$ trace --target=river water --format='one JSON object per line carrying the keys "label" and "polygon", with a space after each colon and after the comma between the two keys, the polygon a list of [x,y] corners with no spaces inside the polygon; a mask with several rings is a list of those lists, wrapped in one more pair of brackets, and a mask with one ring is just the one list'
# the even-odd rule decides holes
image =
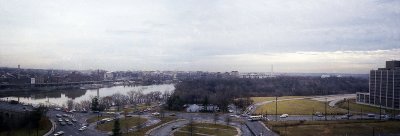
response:
{"label": "river water", "polygon": [[155,91],[159,91],[163,93],[167,91],[171,92],[175,90],[174,84],[163,84],[161,85],[138,86],[115,86],[107,88],[94,89],[84,90],[79,89],[71,90],[58,90],[42,92],[35,92],[24,94],[12,95],[0,98],[4,100],[19,100],[21,102],[29,104],[48,104],[61,105],[66,104],[67,100],[72,100],[75,102],[79,102],[85,100],[90,100],[94,96],[98,95],[101,97],[110,96],[116,93],[125,94],[130,91],[142,91],[144,94]]}

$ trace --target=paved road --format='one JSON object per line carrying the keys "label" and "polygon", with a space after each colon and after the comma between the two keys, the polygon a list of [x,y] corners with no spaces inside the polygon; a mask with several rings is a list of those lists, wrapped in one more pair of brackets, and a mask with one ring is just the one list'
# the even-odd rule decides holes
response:
{"label": "paved road", "polygon": [[173,126],[182,127],[190,122],[186,120],[181,120],[183,121],[179,121],[171,123],[168,124],[155,130],[150,133],[150,136],[168,136],[172,133],[173,129],[172,131]]}
{"label": "paved road", "polygon": [[[58,117],[57,119],[56,114],[64,114],[66,113],[59,111],[51,110],[47,113],[51,120],[52,119],[56,124],[56,128],[54,132],[55,133],[60,131],[64,131],[66,133],[63,135],[68,136],[106,136],[106,134],[98,132],[98,131],[92,129],[88,129],[84,131],[79,131],[79,128],[81,128],[83,123],[85,123],[86,117],[90,115],[89,113],[79,113],[67,114],[77,119],[77,122],[74,122],[73,125],[68,125],[62,126],[58,121]],[[63,118],[65,118],[64,116]],[[53,135],[52,133],[51,135]]]}
{"label": "paved road", "polygon": [[251,130],[255,135],[260,136],[277,136],[279,135],[275,133],[262,124],[262,122],[260,121],[247,121],[246,124]]}
{"label": "paved road", "polygon": [[[212,113],[176,113],[176,117],[182,119],[190,120],[191,119],[198,122],[204,122],[213,123],[214,121],[214,114]],[[241,123],[236,121],[231,121],[230,124],[231,125],[236,127],[240,129],[243,136],[252,136],[252,133],[244,123]],[[226,124],[225,119],[231,115],[232,114],[225,114],[221,115],[218,115],[217,123],[224,124]],[[248,120],[244,118],[239,118],[240,121],[241,120]],[[235,119],[233,118],[239,119],[235,117],[229,117],[233,120]],[[170,125],[167,126],[170,127]]]}

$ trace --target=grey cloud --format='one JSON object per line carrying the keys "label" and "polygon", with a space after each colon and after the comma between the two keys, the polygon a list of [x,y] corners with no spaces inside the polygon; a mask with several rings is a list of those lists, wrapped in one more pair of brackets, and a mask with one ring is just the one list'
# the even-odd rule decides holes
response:
{"label": "grey cloud", "polygon": [[[24,1],[16,1],[0,0],[0,56],[0,66],[14,66],[21,63],[34,67],[47,68],[76,68],[83,69],[96,67],[105,69],[114,70],[130,68],[139,69],[145,68],[150,69],[207,69],[210,67],[221,70],[226,70],[224,64],[240,69],[250,71],[257,71],[267,63],[249,60],[248,65],[235,64],[237,61],[227,60],[214,62],[215,57],[245,54],[257,54],[279,55],[276,53],[305,52],[318,52],[353,51],[370,51],[398,49],[400,40],[400,1],[346,0],[335,0],[286,1],[274,0],[269,1],[259,0],[253,1],[231,0],[198,0],[166,1],[162,0],[150,1],[130,1],[126,0],[116,1],[75,1],[53,0],[36,2],[32,0]],[[350,57],[348,61],[357,61],[357,57]],[[120,64],[112,67],[107,63]]]}

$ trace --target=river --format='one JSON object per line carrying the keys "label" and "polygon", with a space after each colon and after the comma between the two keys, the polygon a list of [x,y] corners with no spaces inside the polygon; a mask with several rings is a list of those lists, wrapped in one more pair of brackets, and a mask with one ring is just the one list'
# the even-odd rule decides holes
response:
{"label": "river", "polygon": [[161,84],[163,85],[135,86],[115,86],[107,88],[94,89],[84,90],[79,89],[71,90],[59,90],[40,92],[33,92],[24,94],[12,95],[7,96],[0,98],[4,100],[18,100],[23,103],[32,104],[50,104],[61,105],[66,104],[67,100],[72,100],[75,102],[79,102],[85,100],[89,100],[93,96],[97,96],[97,93],[101,97],[110,96],[116,93],[125,94],[130,91],[143,91],[144,94],[155,91],[165,92],[168,91],[174,91],[175,89],[174,84]]}

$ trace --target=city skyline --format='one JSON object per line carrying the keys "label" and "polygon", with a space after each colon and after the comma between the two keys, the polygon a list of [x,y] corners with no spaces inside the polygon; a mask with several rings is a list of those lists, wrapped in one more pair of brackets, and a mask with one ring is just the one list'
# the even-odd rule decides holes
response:
{"label": "city skyline", "polygon": [[95,69],[102,69],[110,71],[139,70],[205,71],[212,71],[269,72],[271,65],[274,65],[274,71],[284,73],[348,73],[367,74],[372,69],[376,69],[383,66],[386,60],[400,60],[400,47],[399,43],[400,21],[399,1],[366,1],[362,0],[348,1],[343,0],[335,1],[315,0],[299,2],[295,1],[256,1],[248,2],[236,0],[232,1],[181,1],[177,2],[157,1],[120,1],[116,2],[100,1],[12,1],[0,0],[0,67],[15,67],[20,64],[25,68],[82,70]]}

